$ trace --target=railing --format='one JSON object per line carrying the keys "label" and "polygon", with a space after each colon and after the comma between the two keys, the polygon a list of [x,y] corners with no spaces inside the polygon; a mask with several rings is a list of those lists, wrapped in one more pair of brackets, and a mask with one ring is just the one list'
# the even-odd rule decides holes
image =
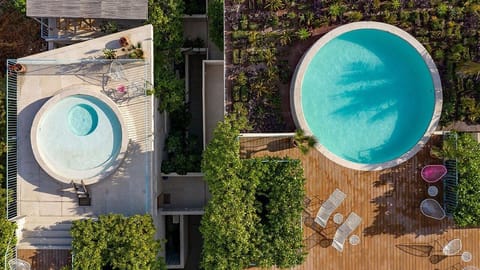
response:
{"label": "railing", "polygon": [[12,60],[7,60],[7,71],[6,106],[7,115],[6,128],[6,192],[7,206],[6,213],[8,219],[16,218],[18,214],[17,211],[17,73],[11,70],[16,61]]}
{"label": "railing", "polygon": [[41,25],[41,36],[44,40],[45,39],[49,38],[49,23],[48,18],[40,18],[39,21]]}
{"label": "railing", "polygon": [[7,243],[7,247],[4,256],[4,269],[10,269],[8,264],[10,260],[18,258],[17,257],[17,252],[16,245],[14,244],[12,244],[12,242],[15,243],[15,236],[16,238],[15,231],[14,232],[12,235],[11,234]]}
{"label": "railing", "polygon": [[[444,160],[444,164],[447,169],[447,174],[443,178],[443,206],[447,216],[452,217],[457,207],[458,203],[458,193],[457,189],[458,185],[458,171],[457,160]],[[446,140],[448,136],[455,136],[455,148],[457,148],[457,134],[455,133],[452,134],[450,133],[445,134],[443,139]]]}

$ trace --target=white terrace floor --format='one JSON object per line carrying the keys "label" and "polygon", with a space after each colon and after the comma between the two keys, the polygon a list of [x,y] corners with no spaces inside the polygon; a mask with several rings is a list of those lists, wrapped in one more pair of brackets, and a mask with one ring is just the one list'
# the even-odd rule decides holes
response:
{"label": "white terrace floor", "polygon": [[[158,114],[154,108],[152,96],[145,96],[142,92],[130,93],[128,97],[116,102],[128,129],[129,146],[124,162],[114,174],[88,187],[92,200],[91,206],[79,206],[77,198],[70,185],[63,184],[53,179],[40,168],[33,155],[30,140],[31,125],[36,113],[47,100],[59,90],[79,86],[100,91],[116,87],[118,82],[104,79],[109,70],[110,62],[72,62],[72,60],[87,60],[103,56],[102,49],[106,47],[112,48],[119,47],[118,40],[121,36],[128,36],[133,44],[140,42],[145,53],[145,62],[123,63],[127,83],[142,86],[152,79],[152,26],[144,26],[127,31],[20,59],[20,63],[26,63],[27,71],[24,75],[19,75],[17,85],[18,95],[18,216],[25,216],[24,243],[25,248],[32,248],[55,244],[67,247],[70,240],[44,243],[38,239],[28,239],[26,238],[43,237],[49,234],[38,230],[51,230],[61,223],[86,216],[96,216],[107,213],[140,214],[149,212],[152,208],[151,190],[152,178],[156,180],[155,169],[153,163],[153,116]],[[49,233],[53,236],[68,238],[68,233],[61,235]]]}

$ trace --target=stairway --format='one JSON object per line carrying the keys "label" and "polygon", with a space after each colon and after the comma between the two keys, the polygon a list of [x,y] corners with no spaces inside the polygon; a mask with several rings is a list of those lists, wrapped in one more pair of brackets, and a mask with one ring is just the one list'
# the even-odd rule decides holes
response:
{"label": "stairway", "polygon": [[23,228],[21,231],[20,240],[18,244],[18,249],[71,249],[72,239],[70,233],[70,229],[72,225],[72,220],[81,219],[86,218],[82,216],[77,217],[45,216],[27,216]]}

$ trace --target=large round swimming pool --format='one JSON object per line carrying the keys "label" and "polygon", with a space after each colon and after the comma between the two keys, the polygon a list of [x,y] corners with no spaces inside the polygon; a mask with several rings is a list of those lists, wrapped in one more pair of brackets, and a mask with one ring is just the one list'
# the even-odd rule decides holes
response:
{"label": "large round swimming pool", "polygon": [[361,170],[376,170],[394,166],[406,160],[415,154],[427,140],[436,127],[440,116],[442,100],[441,85],[436,67],[428,53],[420,43],[403,30],[387,24],[372,22],[360,22],[345,25],[328,33],[316,42],[303,57],[297,68],[292,88],[292,109],[297,125],[316,137],[320,143],[316,147],[331,159],[344,166]]}
{"label": "large round swimming pool", "polygon": [[76,180],[82,180],[87,184],[93,183],[109,175],[117,168],[123,157],[127,144],[125,129],[120,113],[115,104],[99,93],[82,90],[70,90],[59,93],[44,104],[35,117],[31,134],[33,152],[40,166],[52,177],[63,182],[69,183]]}

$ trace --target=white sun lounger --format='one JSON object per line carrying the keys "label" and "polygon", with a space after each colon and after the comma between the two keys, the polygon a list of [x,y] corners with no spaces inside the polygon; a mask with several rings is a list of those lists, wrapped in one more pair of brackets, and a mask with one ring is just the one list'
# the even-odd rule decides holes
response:
{"label": "white sun lounger", "polygon": [[327,224],[327,222],[329,218],[333,212],[343,201],[346,197],[346,194],[339,190],[340,189],[335,189],[335,190],[329,197],[321,206],[316,216],[315,221],[317,223],[322,227],[325,228]]}
{"label": "white sun lounger", "polygon": [[362,218],[352,211],[344,223],[338,228],[335,234],[333,239],[332,246],[339,251],[342,252],[344,244],[349,235],[359,226],[362,220]]}

